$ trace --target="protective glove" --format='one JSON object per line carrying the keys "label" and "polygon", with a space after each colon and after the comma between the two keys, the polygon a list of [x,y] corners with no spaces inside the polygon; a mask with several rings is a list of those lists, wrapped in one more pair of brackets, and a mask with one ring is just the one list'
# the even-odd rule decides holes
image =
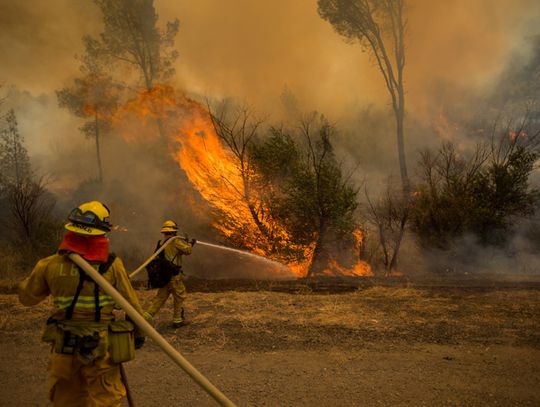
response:
{"label": "protective glove", "polygon": [[196,244],[197,240],[194,238],[192,238],[190,242],[190,243],[192,247]]}
{"label": "protective glove", "polygon": [[139,337],[135,337],[134,342],[135,349],[141,349],[145,342],[145,337],[143,336]]}

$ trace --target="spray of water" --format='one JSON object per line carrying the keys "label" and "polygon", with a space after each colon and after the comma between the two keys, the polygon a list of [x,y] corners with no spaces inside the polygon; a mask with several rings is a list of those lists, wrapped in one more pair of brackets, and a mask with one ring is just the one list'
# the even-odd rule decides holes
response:
{"label": "spray of water", "polygon": [[231,251],[244,256],[248,256],[260,261],[264,262],[277,268],[281,270],[288,271],[289,267],[283,264],[252,253],[220,245],[210,243],[198,240],[197,243],[198,244],[215,248],[228,251]]}

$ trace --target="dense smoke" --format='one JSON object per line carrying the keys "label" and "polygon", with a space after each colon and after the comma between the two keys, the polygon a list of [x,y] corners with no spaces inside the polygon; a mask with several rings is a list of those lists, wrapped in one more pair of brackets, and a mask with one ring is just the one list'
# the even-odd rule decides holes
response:
{"label": "dense smoke", "polygon": [[[176,42],[181,55],[177,63],[177,83],[187,90],[214,96],[235,96],[260,106],[266,112],[275,110],[284,86],[288,86],[307,106],[340,117],[366,103],[386,104],[387,100],[382,81],[366,54],[355,44],[346,44],[318,14],[315,1],[290,2],[282,0],[269,3],[240,0],[225,3],[214,0],[193,4],[162,0],[155,3],[162,23],[178,16],[182,25]],[[408,10],[407,81],[411,112],[437,101],[432,88],[440,81],[450,82],[464,87],[477,89],[487,86],[502,70],[513,51],[522,47],[527,36],[535,33],[540,7],[532,0],[494,2],[487,0],[467,1],[462,0],[449,3],[422,1],[411,2]],[[77,63],[72,56],[82,52],[81,37],[86,34],[97,34],[101,28],[100,14],[92,2],[49,2],[40,0],[3,2],[0,11],[0,49],[4,50],[2,72],[3,80],[35,93],[51,92],[77,73]]]}
{"label": "dense smoke", "polygon": [[[162,24],[175,18],[180,18],[180,30],[175,44],[180,54],[173,80],[175,86],[197,97],[218,100],[229,96],[246,102],[274,122],[290,119],[291,110],[322,112],[341,129],[336,149],[349,169],[361,165],[353,177],[358,184],[365,181],[376,192],[387,176],[397,174],[393,120],[389,110],[389,99],[381,76],[374,64],[358,44],[346,44],[317,13],[316,1],[291,1],[255,2],[249,0],[182,2],[158,0],[156,6]],[[51,176],[50,189],[59,196],[59,210],[66,210],[95,189],[83,182],[95,177],[94,148],[91,140],[85,140],[77,128],[83,124],[58,107],[54,91],[68,85],[79,73],[76,55],[82,53],[82,35],[98,35],[102,28],[99,10],[92,2],[30,0],[22,2],[13,0],[0,3],[0,48],[3,52],[0,79],[8,96],[6,104],[15,108],[34,168]],[[493,2],[489,0],[441,2],[424,0],[409,2],[406,73],[408,154],[412,164],[419,149],[437,144],[446,137],[458,140],[467,135],[441,129],[441,119],[450,111],[471,115],[471,108],[481,97],[490,93],[501,75],[518,54],[525,62],[528,57],[528,38],[536,34],[540,8],[537,2],[529,0]],[[187,232],[209,240],[216,238],[209,225],[213,215],[205,202],[194,201],[189,184],[179,168],[166,164],[160,156],[171,153],[147,144],[137,145],[112,137],[104,139],[103,159],[106,178],[110,180],[97,198],[106,200],[118,215],[117,222],[124,231],[115,237],[124,253],[135,253],[132,265],[140,258],[140,251],[147,253],[159,235],[159,224],[166,218],[176,218]],[[217,260],[225,261],[225,254]]]}
{"label": "dense smoke", "polygon": [[[384,140],[367,141],[394,156],[393,137],[358,122],[360,112],[370,105],[385,112],[388,108],[389,99],[381,77],[374,64],[358,45],[345,43],[317,13],[316,3],[312,1],[296,2],[279,1],[268,4],[243,0],[232,4],[215,1],[198,2],[194,4],[165,1],[155,2],[162,23],[177,17],[182,21],[176,45],[181,54],[176,64],[177,73],[174,78],[179,88],[211,98],[234,97],[254,105],[263,114],[280,121],[284,116],[281,95],[286,89],[299,101],[301,111],[318,110],[343,127],[351,127],[357,132],[350,137],[366,139],[378,137]],[[425,125],[438,118],[440,113],[456,105],[465,105],[464,110],[469,111],[467,98],[472,94],[489,92],[490,87],[518,51],[522,50],[522,60],[526,58],[527,38],[534,33],[540,9],[534,1],[492,2],[485,0],[476,2],[458,1],[444,4],[430,1],[414,2],[409,5],[406,72],[407,110],[411,122],[417,118]],[[65,86],[78,72],[78,63],[74,56],[82,53],[81,37],[86,34],[96,35],[102,28],[99,10],[91,3],[56,2],[54,7],[48,2],[35,0],[24,2],[2,2],[0,46],[3,51],[2,80],[7,86],[14,85],[34,96],[51,97],[50,110],[55,110],[53,91]],[[31,154],[42,154],[44,138],[33,132],[27,135]],[[20,124],[50,130],[50,123],[41,120],[50,114],[41,111],[41,115],[31,120],[38,125]],[[411,135],[413,139],[408,148],[412,154],[430,137]],[[63,133],[70,138],[75,131],[72,125],[67,125]]]}

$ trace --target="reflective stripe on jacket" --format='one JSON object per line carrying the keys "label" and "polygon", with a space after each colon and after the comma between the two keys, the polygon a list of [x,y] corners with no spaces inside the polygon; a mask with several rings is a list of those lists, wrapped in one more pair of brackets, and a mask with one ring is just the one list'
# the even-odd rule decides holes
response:
{"label": "reflective stripe on jacket", "polygon": [[[80,295],[77,300],[75,308],[88,308],[90,311],[95,309],[95,296],[84,296]],[[69,307],[73,300],[75,296],[68,296],[64,297],[57,297],[53,299],[53,303],[59,310]],[[99,304],[102,308],[107,305],[113,305],[114,307],[114,302],[113,298],[107,295],[103,295],[99,294]]]}
{"label": "reflective stripe on jacket", "polygon": [[[24,305],[29,306],[35,305],[45,299],[48,295],[52,296],[54,308],[53,317],[58,320],[64,320],[65,310],[72,302],[79,282],[79,272],[76,265],[65,255],[55,254],[39,261],[26,279],[21,282],[18,293],[20,302]],[[102,276],[142,315],[143,311],[135,292],[131,284],[121,259],[116,257],[111,266]],[[95,314],[94,283],[90,281],[85,281],[73,312],[72,320],[94,320]],[[99,295],[99,304],[101,308],[101,319],[110,321],[113,317],[114,300],[100,288]],[[93,268],[98,268],[99,264],[92,264]]]}

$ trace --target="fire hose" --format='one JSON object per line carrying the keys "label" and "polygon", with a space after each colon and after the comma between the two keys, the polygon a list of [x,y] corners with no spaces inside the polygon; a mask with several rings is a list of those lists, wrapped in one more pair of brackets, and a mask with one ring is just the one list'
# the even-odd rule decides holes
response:
{"label": "fire hose", "polygon": [[174,236],[169,239],[143,263],[140,267],[135,270],[130,274],[129,273],[129,278],[131,279],[141,271],[154,259],[172,242],[176,240],[184,240],[184,239],[178,236]]}
{"label": "fire hose", "polygon": [[72,253],[68,257],[78,266],[108,294],[113,298],[116,303],[142,331],[147,336],[149,337],[207,393],[211,396],[222,406],[231,407],[235,407],[235,404],[230,400],[193,366],[148,323],[133,307],[107,280],[79,255]]}

